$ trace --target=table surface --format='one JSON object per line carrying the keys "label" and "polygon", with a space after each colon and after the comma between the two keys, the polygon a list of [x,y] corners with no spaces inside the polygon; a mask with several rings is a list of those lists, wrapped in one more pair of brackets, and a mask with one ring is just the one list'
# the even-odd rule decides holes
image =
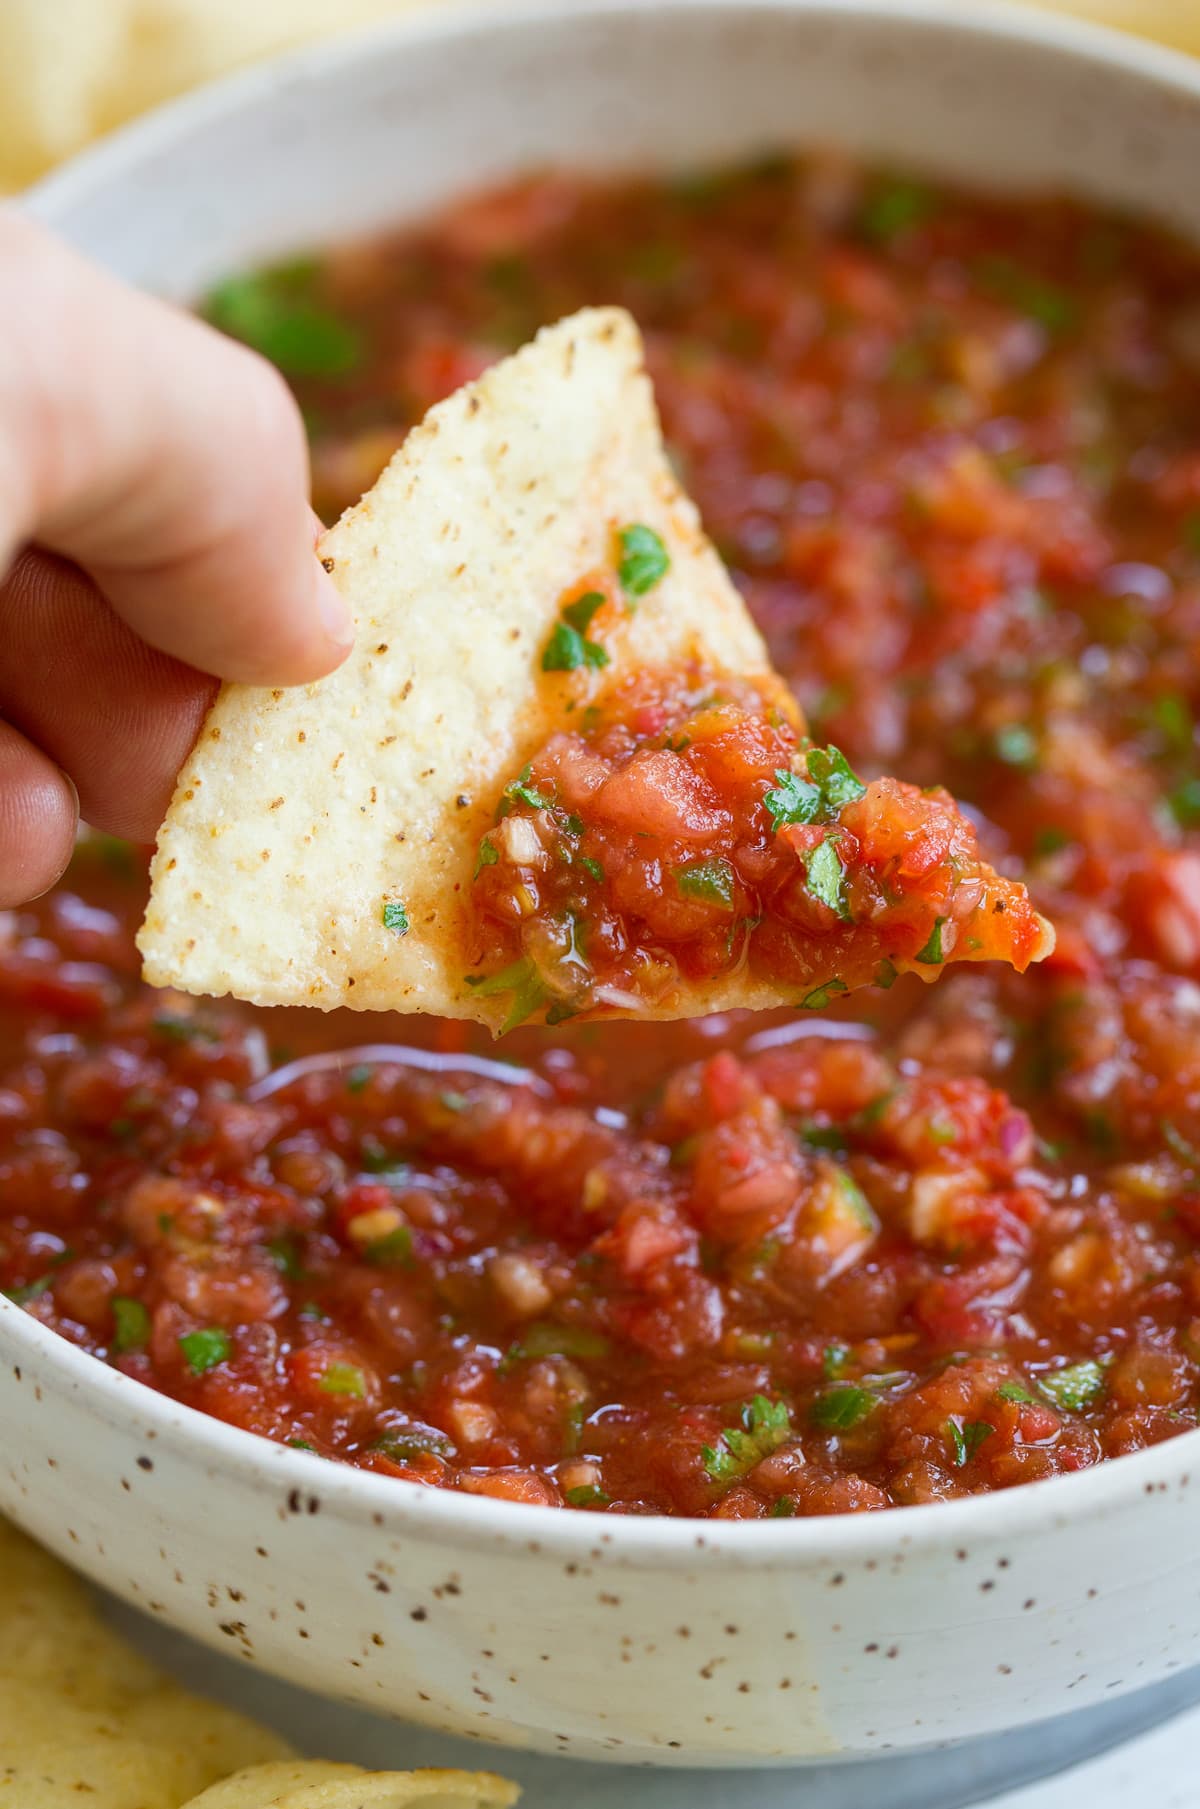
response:
{"label": "table surface", "polygon": [[986,1804],[995,1809],[1127,1809],[1133,1800],[1161,1809],[1198,1809],[1194,1758],[1200,1742],[1200,1668],[1163,1684],[1035,1729],[914,1755],[773,1771],[670,1771],[591,1764],[489,1748],[317,1698],[184,1638],[116,1602],[109,1614],[123,1632],[190,1687],[234,1705],[277,1728],[303,1752],[384,1769],[414,1766],[491,1767],[523,1784],[522,1809],[696,1809],[960,1809]]}

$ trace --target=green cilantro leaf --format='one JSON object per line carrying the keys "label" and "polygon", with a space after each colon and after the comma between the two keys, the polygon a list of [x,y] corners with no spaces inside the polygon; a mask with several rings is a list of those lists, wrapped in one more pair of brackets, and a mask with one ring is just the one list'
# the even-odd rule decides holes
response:
{"label": "green cilantro leaf", "polygon": [[825,748],[814,747],[807,750],[806,761],[809,778],[819,786],[826,809],[834,813],[864,796],[867,789],[836,746],[831,744]]}
{"label": "green cilantro leaf", "polygon": [[821,806],[821,793],[817,786],[809,783],[786,768],[775,772],[776,786],[765,793],[764,804],[772,818],[772,828],[777,832],[783,824],[808,824],[815,821]]}
{"label": "green cilantro leaf", "polygon": [[198,1377],[225,1361],[231,1353],[231,1342],[226,1333],[218,1328],[204,1328],[181,1335],[178,1341],[186,1361],[194,1376]]}
{"label": "green cilantro leaf", "polygon": [[1104,1390],[1104,1367],[1100,1361],[1086,1359],[1042,1375],[1035,1380],[1038,1390],[1051,1404],[1066,1411],[1081,1411],[1096,1400]]}
{"label": "green cilantro leaf", "polygon": [[310,300],[296,282],[294,270],[278,270],[229,278],[209,294],[204,310],[208,319],[222,331],[256,349],[288,377],[333,380],[350,374],[361,362],[363,343],[357,328]]}
{"label": "green cilantro leaf", "polygon": [[819,1010],[828,1006],[834,996],[845,994],[849,991],[846,983],[836,976],[809,992],[800,1002],[802,1009]]}
{"label": "green cilantro leaf", "polygon": [[567,621],[559,621],[543,653],[541,665],[544,671],[573,671],[583,667],[602,669],[609,664],[609,654],[603,646],[585,637]]}
{"label": "green cilantro leaf", "polygon": [[860,232],[868,238],[882,244],[921,224],[937,210],[937,200],[932,191],[922,185],[909,181],[897,181],[878,186],[866,201],[859,214],[858,225]]}
{"label": "green cilantro leaf", "polygon": [[848,920],[851,914],[843,890],[844,870],[838,856],[834,838],[830,836],[821,842],[807,858],[804,889],[841,919]]}
{"label": "green cilantro leaf", "polygon": [[746,1474],[794,1435],[788,1405],[759,1394],[741,1409],[741,1426],[723,1428],[718,1447],[703,1446],[701,1454],[704,1468],[712,1481],[727,1484]]}
{"label": "green cilantro leaf", "polygon": [[366,1261],[374,1266],[383,1267],[407,1266],[411,1263],[413,1242],[411,1228],[407,1225],[402,1224],[365,1244],[363,1252]]}
{"label": "green cilantro leaf", "polygon": [[824,1348],[822,1362],[824,1376],[829,1380],[835,1380],[840,1376],[851,1353],[849,1347],[840,1343],[831,1343]]}
{"label": "green cilantro leaf", "polygon": [[571,1507],[584,1509],[605,1507],[609,1503],[610,1497],[596,1485],[589,1484],[567,1489],[564,1497]]}
{"label": "green cilantro leaf", "polygon": [[631,524],[618,531],[619,554],[618,575],[622,587],[630,597],[639,598],[651,591],[665,576],[670,566],[670,559],[662,539],[653,529],[643,524]]}
{"label": "green cilantro leaf", "polygon": [[810,1416],[814,1424],[824,1430],[839,1431],[849,1430],[865,1419],[878,1405],[876,1398],[869,1390],[850,1384],[843,1384],[825,1391],[815,1399],[810,1410]]}
{"label": "green cilantro leaf", "polygon": [[481,842],[473,875],[473,879],[478,877],[483,868],[497,863],[499,858],[498,850],[486,836]]}
{"label": "green cilantro leaf", "polygon": [[581,635],[585,635],[596,614],[606,601],[604,594],[597,591],[589,591],[564,607],[561,612],[563,619]]}
{"label": "green cilantro leaf", "polygon": [[604,878],[604,871],[601,863],[590,857],[578,856],[578,864],[598,883],[602,883]]}
{"label": "green cilantro leaf", "polygon": [[1184,779],[1167,797],[1167,805],[1180,826],[1186,829],[1200,826],[1200,775]]}
{"label": "green cilantro leaf", "polygon": [[359,1398],[365,1398],[366,1387],[364,1373],[356,1366],[344,1363],[330,1363],[320,1376],[318,1385],[322,1392],[332,1395]]}
{"label": "green cilantro leaf", "polygon": [[111,1303],[114,1322],[113,1349],[120,1354],[145,1347],[151,1330],[150,1315],[141,1301],[131,1298],[114,1296]]}
{"label": "green cilantro leaf", "polygon": [[281,1275],[290,1280],[297,1280],[303,1277],[306,1272],[301,1258],[298,1240],[293,1233],[283,1233],[266,1241],[265,1247]]}
{"label": "green cilantro leaf", "polygon": [[675,875],[678,890],[684,897],[715,905],[726,911],[733,910],[735,874],[731,863],[726,859],[718,857],[677,869]]}
{"label": "green cilantro leaf", "polygon": [[1005,1401],[1016,1404],[1034,1404],[1034,1396],[1020,1383],[1014,1380],[1006,1380],[997,1389],[998,1396]]}
{"label": "green cilantro leaf", "polygon": [[482,997],[497,997],[511,994],[511,1004],[498,1034],[504,1034],[521,1024],[549,999],[549,993],[530,957],[523,957],[491,976],[466,975],[466,982]]}
{"label": "green cilantro leaf", "polygon": [[408,933],[410,926],[405,906],[397,901],[384,901],[382,908],[381,918],[384,927],[402,936]]}
{"label": "green cilantro leaf", "polygon": [[554,804],[554,797],[539,791],[530,784],[531,768],[528,764],[514,781],[505,790],[503,796],[508,799],[522,802],[535,809],[551,809]]}
{"label": "green cilantro leaf", "polygon": [[927,941],[923,948],[916,954],[915,959],[924,964],[933,965],[942,963],[945,958],[943,950],[942,932],[946,919],[938,916],[935,921]]}
{"label": "green cilantro leaf", "polygon": [[946,1421],[947,1438],[955,1467],[962,1468],[970,1461],[986,1438],[994,1432],[995,1428],[987,1422],[977,1421],[964,1422],[957,1416],[953,1416]]}

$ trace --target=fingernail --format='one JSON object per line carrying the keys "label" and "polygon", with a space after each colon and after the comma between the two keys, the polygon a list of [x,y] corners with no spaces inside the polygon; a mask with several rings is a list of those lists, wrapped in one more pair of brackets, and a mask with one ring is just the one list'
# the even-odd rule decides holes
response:
{"label": "fingernail", "polygon": [[355,637],[355,626],[349,607],[325,570],[318,564],[316,597],[318,610],[328,638],[336,646],[348,652],[353,645]]}

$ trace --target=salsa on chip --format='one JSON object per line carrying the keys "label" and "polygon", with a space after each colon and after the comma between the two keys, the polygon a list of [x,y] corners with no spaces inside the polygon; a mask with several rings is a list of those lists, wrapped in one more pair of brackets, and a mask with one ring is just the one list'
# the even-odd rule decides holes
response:
{"label": "salsa on chip", "polygon": [[636,325],[621,309],[577,313],[437,406],[409,436],[370,494],[323,538],[322,558],[356,611],[358,644],[343,669],[304,691],[225,687],[184,770],[159,842],[141,945],[149,981],[264,1003],[403,1010],[477,1019],[499,1033],[527,1020],[589,1015],[679,1018],[740,1006],[821,1008],[837,995],[911,971],[933,979],[947,961],[1000,959],[1022,970],[1053,948],[1053,934],[1020,887],[980,862],[973,829],[947,795],[884,778],[865,785],[835,747],[817,747],[667,461]]}

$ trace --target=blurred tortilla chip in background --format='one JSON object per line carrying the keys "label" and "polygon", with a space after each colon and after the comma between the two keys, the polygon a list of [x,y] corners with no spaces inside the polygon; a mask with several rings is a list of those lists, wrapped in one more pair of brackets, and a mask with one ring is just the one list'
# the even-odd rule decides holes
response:
{"label": "blurred tortilla chip in background", "polygon": [[[280,49],[445,0],[0,0],[0,192],[25,186],[97,135],[184,90]],[[1187,50],[1200,51],[1200,0],[1036,0],[1044,7],[1142,34]]]}

